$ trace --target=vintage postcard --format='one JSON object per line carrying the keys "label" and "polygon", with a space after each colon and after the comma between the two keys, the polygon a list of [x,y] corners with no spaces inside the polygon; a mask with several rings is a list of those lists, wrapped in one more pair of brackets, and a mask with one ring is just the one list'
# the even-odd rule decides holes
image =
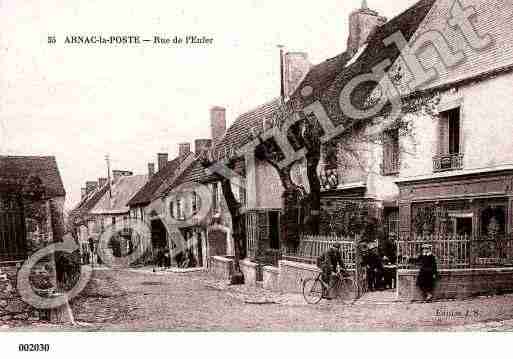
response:
{"label": "vintage postcard", "polygon": [[[513,6],[512,0],[328,0],[317,2],[285,0],[193,1],[0,0],[0,330],[7,336],[13,333],[170,332],[505,332],[513,329]],[[53,352],[50,342],[11,339],[16,352]]]}

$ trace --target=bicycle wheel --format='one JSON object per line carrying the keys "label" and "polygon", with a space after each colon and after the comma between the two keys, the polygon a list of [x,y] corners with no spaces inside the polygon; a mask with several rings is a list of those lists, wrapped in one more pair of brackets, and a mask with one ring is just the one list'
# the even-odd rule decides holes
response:
{"label": "bicycle wheel", "polygon": [[305,301],[309,304],[316,304],[320,302],[322,298],[323,290],[323,286],[321,281],[317,278],[313,278],[306,280],[303,284],[303,294]]}
{"label": "bicycle wheel", "polygon": [[342,278],[339,285],[338,296],[340,300],[347,304],[352,303],[354,303],[358,298],[358,290],[357,286],[355,282],[352,278]]}

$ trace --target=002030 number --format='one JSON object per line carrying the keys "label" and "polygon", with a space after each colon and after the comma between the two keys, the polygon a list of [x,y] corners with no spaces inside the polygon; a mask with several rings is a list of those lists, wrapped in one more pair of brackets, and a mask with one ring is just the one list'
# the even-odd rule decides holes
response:
{"label": "002030 number", "polygon": [[50,344],[19,344],[18,350],[21,352],[48,352],[50,348]]}

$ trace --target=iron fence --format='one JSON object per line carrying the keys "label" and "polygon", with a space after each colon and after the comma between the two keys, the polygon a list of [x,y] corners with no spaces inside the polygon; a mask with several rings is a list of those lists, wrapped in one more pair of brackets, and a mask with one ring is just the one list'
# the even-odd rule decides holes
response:
{"label": "iron fence", "polygon": [[450,269],[484,267],[498,267],[513,266],[513,236],[501,236],[496,238],[482,237],[476,237],[465,235],[459,236],[416,236],[411,239],[407,238],[402,238],[397,243],[397,263],[400,268],[415,268],[415,260],[420,254],[423,243],[432,245],[432,252],[435,256],[439,267]]}
{"label": "iron fence", "polygon": [[351,268],[355,266],[356,248],[358,241],[358,237],[321,236],[305,235],[301,237],[299,246],[295,250],[287,249],[283,250],[283,259],[306,263],[309,264],[316,264],[317,258],[329,249],[333,244],[338,243],[341,245],[341,251],[343,260],[346,268]]}

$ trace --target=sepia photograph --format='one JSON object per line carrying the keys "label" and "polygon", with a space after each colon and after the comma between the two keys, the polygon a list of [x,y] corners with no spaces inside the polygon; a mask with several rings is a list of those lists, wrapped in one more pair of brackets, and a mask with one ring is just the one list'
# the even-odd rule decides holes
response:
{"label": "sepia photograph", "polygon": [[[316,2],[285,0],[193,1],[0,0],[0,322],[1,354],[32,352],[57,354],[59,344],[71,348],[101,332],[113,334],[111,346],[142,343],[145,334],[152,333],[154,355],[162,355],[166,340],[179,344],[181,333],[196,333],[176,355],[188,355],[195,345],[210,355],[209,346],[224,343],[216,334],[252,334],[241,345],[241,353],[254,346],[255,333],[269,334],[288,355],[279,335],[296,333],[294,348],[305,342],[300,335],[324,335],[326,353],[306,348],[302,355],[338,355],[326,335],[370,334],[440,333],[441,342],[456,333],[511,332],[513,328],[513,12],[512,0],[327,0]],[[380,356],[398,350],[391,342],[375,342]],[[141,350],[122,345],[126,358]],[[77,342],[65,342],[63,335],[79,335]],[[423,346],[423,336],[409,354]]]}

